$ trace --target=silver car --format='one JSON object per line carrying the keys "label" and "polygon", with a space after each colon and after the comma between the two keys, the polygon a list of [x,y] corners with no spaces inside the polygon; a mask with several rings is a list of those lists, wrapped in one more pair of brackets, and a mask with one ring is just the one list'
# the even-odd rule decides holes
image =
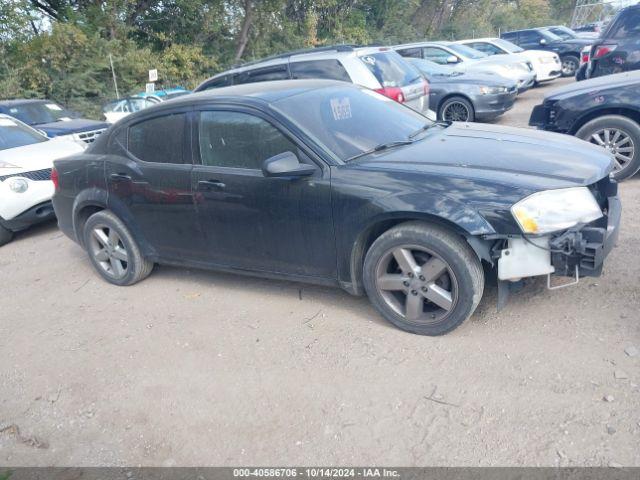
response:
{"label": "silver car", "polygon": [[419,42],[410,44],[398,45],[393,48],[404,57],[423,58],[442,65],[449,65],[462,72],[479,73],[502,76],[514,81],[517,85],[519,94],[534,86],[536,79],[536,74],[530,61],[523,60],[520,56],[509,54],[497,56],[489,56],[470,47],[453,42]]}
{"label": "silver car", "polygon": [[420,72],[411,65],[393,50],[387,47],[358,47],[346,45],[337,45],[289,52],[246,64],[211,77],[196,88],[195,92],[232,85],[264,81],[292,79],[328,79],[346,81],[371,89],[428,116],[435,116],[429,109],[429,85]]}

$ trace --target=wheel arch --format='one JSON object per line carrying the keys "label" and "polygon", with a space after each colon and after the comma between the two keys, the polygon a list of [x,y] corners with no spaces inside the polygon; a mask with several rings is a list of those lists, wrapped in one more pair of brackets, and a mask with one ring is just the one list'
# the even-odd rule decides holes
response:
{"label": "wheel arch", "polygon": [[437,113],[439,117],[440,111],[444,103],[448,100],[454,98],[461,98],[469,102],[472,106],[474,115],[475,115],[475,105],[471,98],[463,93],[456,92],[449,93],[442,98],[437,106]]}
{"label": "wheel arch", "polygon": [[599,109],[592,110],[584,114],[576,120],[569,131],[570,135],[575,135],[579,129],[589,122],[603,116],[610,115],[617,115],[622,116],[634,121],[640,125],[640,111],[626,107],[608,107]]}
{"label": "wheel arch", "polygon": [[438,225],[458,235],[466,241],[481,261],[492,262],[490,255],[489,244],[474,234],[448,219],[431,213],[411,212],[401,212],[379,217],[370,223],[357,237],[351,250],[350,259],[350,270],[351,284],[349,290],[356,295],[364,294],[363,279],[363,268],[365,256],[373,243],[378,237],[390,229],[400,224],[415,221]]}

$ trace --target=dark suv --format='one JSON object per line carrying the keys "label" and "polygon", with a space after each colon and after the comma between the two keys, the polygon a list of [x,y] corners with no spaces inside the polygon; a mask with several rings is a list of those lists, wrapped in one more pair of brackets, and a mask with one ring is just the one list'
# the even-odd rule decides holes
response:
{"label": "dark suv", "polygon": [[536,28],[502,33],[500,37],[517,45],[526,50],[543,50],[552,51],[558,54],[561,60],[563,77],[574,76],[580,65],[580,53],[583,47],[593,43],[592,39],[573,38],[564,40],[546,28]]}
{"label": "dark suv", "polygon": [[587,77],[592,78],[632,70],[640,69],[640,4],[623,9],[619,12],[603,34],[593,45],[590,55],[590,62],[587,72]]}
{"label": "dark suv", "polygon": [[615,243],[621,211],[615,184],[609,177],[613,162],[607,153],[574,138],[530,130],[471,123],[433,123],[418,113],[368,89],[343,82],[311,80],[281,81],[237,85],[189,95],[136,112],[117,123],[83,154],[56,161],[52,179],[57,186],[53,200],[60,228],[85,248],[94,267],[105,280],[117,285],[132,285],[151,273],[154,262],[208,268],[337,286],[357,295],[366,292],[377,310],[394,325],[411,332],[438,336],[455,328],[473,313],[482,296],[486,276],[499,279],[500,297],[524,277],[555,274],[574,278],[600,275],[604,259]]}

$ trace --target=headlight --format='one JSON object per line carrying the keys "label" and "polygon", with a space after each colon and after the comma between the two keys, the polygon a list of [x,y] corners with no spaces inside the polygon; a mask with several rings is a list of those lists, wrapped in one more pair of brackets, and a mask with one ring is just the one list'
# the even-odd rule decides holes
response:
{"label": "headlight", "polygon": [[511,211],[522,231],[529,234],[543,234],[569,228],[581,223],[588,223],[602,217],[601,209],[590,191],[585,187],[575,187],[571,188],[543,191],[535,193],[513,205]]}
{"label": "headlight", "polygon": [[499,86],[497,87],[481,86],[480,89],[481,94],[485,95],[490,94],[496,94],[505,93],[509,90],[505,87]]}
{"label": "headlight", "polygon": [[18,168],[18,167],[14,165],[4,161],[0,161],[0,168]]}
{"label": "headlight", "polygon": [[16,193],[24,193],[29,187],[27,180],[23,178],[10,178],[8,181],[9,188]]}

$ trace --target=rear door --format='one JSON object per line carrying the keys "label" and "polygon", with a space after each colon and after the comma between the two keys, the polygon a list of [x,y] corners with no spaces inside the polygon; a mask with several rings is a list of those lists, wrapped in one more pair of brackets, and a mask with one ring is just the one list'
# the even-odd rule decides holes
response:
{"label": "rear door", "polygon": [[105,173],[108,186],[110,207],[144,240],[154,249],[161,258],[170,260],[196,259],[203,247],[203,237],[196,218],[191,186],[192,157],[190,144],[191,120],[191,110],[186,108],[162,112],[122,127],[115,138],[119,146],[105,163]]}
{"label": "rear door", "polygon": [[[206,240],[208,261],[216,265],[249,270],[294,275],[335,278],[336,256],[330,197],[330,169],[317,159],[311,160],[311,153],[301,146],[291,135],[272,119],[257,111],[240,107],[217,107],[200,111],[193,138],[197,160],[193,170],[192,181],[198,215]],[[299,178],[284,178],[264,177],[261,164],[268,158],[288,151],[294,152],[301,162],[317,166],[317,172],[311,176]]]}

